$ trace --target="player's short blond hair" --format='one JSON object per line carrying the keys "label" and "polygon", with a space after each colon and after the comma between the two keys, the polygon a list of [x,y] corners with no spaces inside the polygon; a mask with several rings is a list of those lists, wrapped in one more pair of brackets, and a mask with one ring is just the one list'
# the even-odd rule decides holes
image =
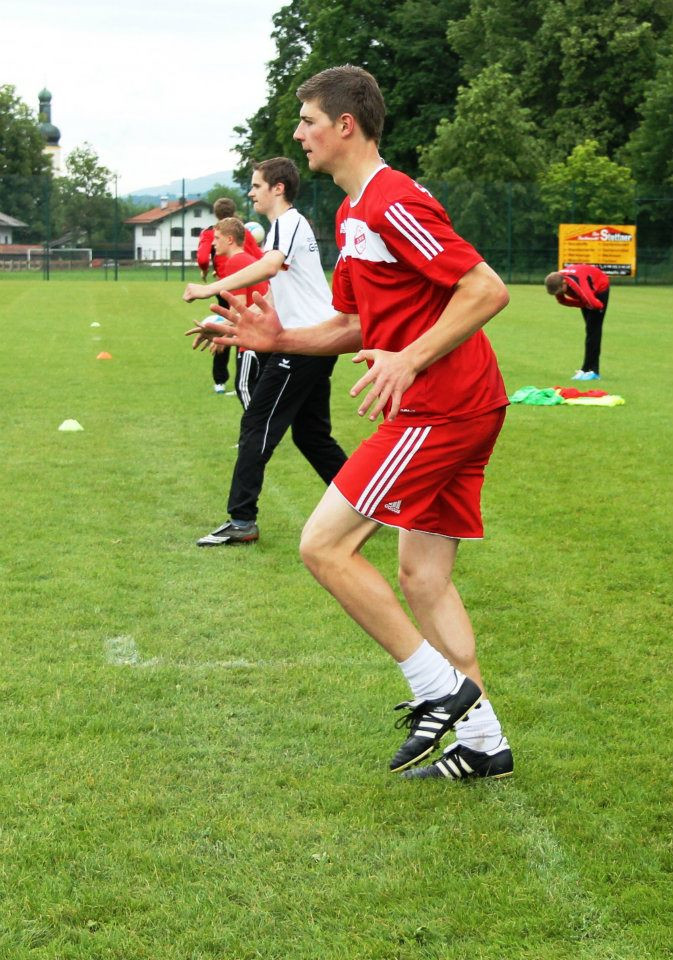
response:
{"label": "player's short blond hair", "polygon": [[237,245],[241,247],[245,244],[245,230],[243,222],[238,217],[227,217],[218,221],[215,225],[215,229],[219,235],[224,236],[232,237]]}
{"label": "player's short blond hair", "polygon": [[565,281],[565,277],[559,272],[553,272],[548,274],[544,281],[547,292],[552,295],[556,295],[562,292]]}

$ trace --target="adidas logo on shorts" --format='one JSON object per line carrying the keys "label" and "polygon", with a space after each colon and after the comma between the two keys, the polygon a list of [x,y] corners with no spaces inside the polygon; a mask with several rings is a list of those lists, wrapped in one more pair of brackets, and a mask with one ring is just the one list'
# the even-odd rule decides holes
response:
{"label": "adidas logo on shorts", "polygon": [[384,504],[384,508],[396,514],[400,514],[401,510],[401,500],[397,500]]}

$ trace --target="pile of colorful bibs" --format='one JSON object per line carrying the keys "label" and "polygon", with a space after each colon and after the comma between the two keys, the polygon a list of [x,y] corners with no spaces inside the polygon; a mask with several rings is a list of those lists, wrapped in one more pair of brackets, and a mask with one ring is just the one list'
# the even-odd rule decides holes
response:
{"label": "pile of colorful bibs", "polygon": [[591,390],[582,392],[574,388],[553,387],[540,389],[534,386],[526,386],[521,388],[509,397],[510,404],[525,404],[538,406],[575,405],[594,405],[612,407],[622,405],[626,402],[622,396],[610,394],[602,390]]}

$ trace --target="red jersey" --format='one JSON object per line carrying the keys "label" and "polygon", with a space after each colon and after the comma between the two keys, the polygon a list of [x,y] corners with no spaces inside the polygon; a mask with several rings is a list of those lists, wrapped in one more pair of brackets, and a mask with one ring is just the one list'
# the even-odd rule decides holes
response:
{"label": "red jersey", "polygon": [[[229,257],[221,257],[223,262],[222,267],[223,272],[219,277],[223,278],[237,272],[245,267],[255,263],[259,257],[253,257],[245,251]],[[252,294],[256,292],[263,296],[268,292],[269,286],[267,280],[260,283],[237,290],[231,291],[235,296],[245,296],[247,306],[253,305]]]}
{"label": "red jersey", "polygon": [[605,309],[605,304],[595,296],[595,293],[602,292],[609,288],[609,278],[599,267],[586,264],[577,264],[558,271],[564,278],[569,289],[567,293],[560,293],[555,296],[558,302],[567,306],[601,310]]}
{"label": "red jersey", "polygon": [[[212,259],[214,272],[221,280],[225,274],[221,273],[227,259],[224,255],[218,255],[214,253],[214,225],[204,229],[200,234],[196,257],[199,268],[203,271],[208,271]],[[244,251],[251,256],[253,260],[260,259],[264,253],[250,232],[245,228]]]}
{"label": "red jersey", "polygon": [[[400,351],[434,325],[452,297],[456,283],[484,258],[454,231],[446,211],[427,190],[403,174],[384,165],[371,176],[356,201],[344,200],[336,216],[336,240],[340,253],[333,279],[333,305],[339,312],[360,314],[363,348]],[[419,374],[402,399],[399,416],[430,421],[467,419],[507,405],[507,396],[494,352],[485,334],[480,330]]]}
{"label": "red jersey", "polygon": [[[228,276],[255,262],[260,257],[254,257],[245,251],[234,255],[230,257],[221,257],[215,258],[224,262],[221,265],[222,273],[217,275],[221,278]],[[234,295],[246,298],[246,306],[253,305],[252,293],[257,292],[263,296],[268,292],[269,286],[268,281],[263,281],[257,284],[236,290],[231,291]],[[243,348],[238,348],[239,355],[244,352]]]}

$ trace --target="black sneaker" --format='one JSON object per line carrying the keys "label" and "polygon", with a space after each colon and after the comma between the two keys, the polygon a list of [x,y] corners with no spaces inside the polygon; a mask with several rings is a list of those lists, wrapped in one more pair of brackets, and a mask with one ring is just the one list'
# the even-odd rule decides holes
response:
{"label": "black sneaker", "polygon": [[480,777],[502,778],[511,775],[513,771],[513,756],[507,740],[503,737],[500,744],[494,750],[483,752],[473,750],[458,742],[452,744],[444,750],[441,758],[432,764],[407,771],[402,775],[406,778],[444,778],[458,780]]}
{"label": "black sneaker", "polygon": [[400,748],[390,763],[390,771],[399,772],[419,762],[432,752],[439,744],[441,740],[481,699],[481,691],[478,685],[468,677],[464,678],[457,692],[442,699],[409,701],[398,704],[395,709],[409,708],[409,713],[396,722],[396,728],[407,726],[410,730],[410,736]]}
{"label": "black sneaker", "polygon": [[238,545],[251,543],[259,540],[259,530],[255,522],[252,521],[246,524],[235,524],[229,520],[212,532],[197,541],[197,545],[201,547],[210,547],[224,545]]}

